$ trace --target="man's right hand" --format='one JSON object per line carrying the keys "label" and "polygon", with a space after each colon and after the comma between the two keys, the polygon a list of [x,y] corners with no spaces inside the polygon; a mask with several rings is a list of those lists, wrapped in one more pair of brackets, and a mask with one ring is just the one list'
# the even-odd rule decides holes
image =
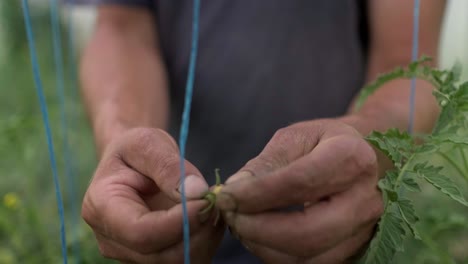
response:
{"label": "man's right hand", "polygon": [[[162,130],[145,128],[135,128],[121,135],[108,144],[84,198],[82,209],[82,217],[92,228],[96,236],[101,254],[106,257],[124,262],[139,263],[183,263],[183,240],[181,195],[179,191],[180,179],[180,158],[177,145],[171,136]],[[200,199],[203,193],[208,190],[208,185],[196,167],[185,160],[186,175],[185,188],[187,196],[187,206],[191,235],[191,259],[193,263],[210,263],[222,238],[224,229],[223,224],[216,226],[206,217],[200,218],[198,212],[209,204],[204,200]]]}

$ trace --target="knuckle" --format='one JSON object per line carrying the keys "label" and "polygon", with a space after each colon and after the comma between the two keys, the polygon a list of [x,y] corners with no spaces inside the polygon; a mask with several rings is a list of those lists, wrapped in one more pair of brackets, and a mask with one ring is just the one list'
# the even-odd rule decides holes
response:
{"label": "knuckle", "polygon": [[282,145],[286,147],[291,145],[292,144],[300,144],[305,142],[308,137],[305,132],[303,128],[297,125],[293,126],[281,128],[276,131],[272,138],[271,142],[276,144],[277,145]]}
{"label": "knuckle", "polygon": [[268,154],[262,154],[250,161],[245,165],[245,170],[257,172],[258,171],[263,171],[264,173],[273,171],[279,168],[286,166],[288,163],[287,159],[285,154],[277,151],[274,155]]}
{"label": "knuckle", "polygon": [[140,148],[144,148],[145,149],[152,145],[157,135],[156,129],[152,128],[140,128],[135,131],[133,135],[131,133],[131,141]]}
{"label": "knuckle", "polygon": [[[178,156],[176,155],[161,155],[153,164],[154,168],[153,169],[156,173],[162,175],[162,174],[173,175],[177,175],[176,171],[177,172],[179,168],[179,163],[180,161]],[[169,180],[171,178],[165,177],[161,178],[164,180],[165,179]]]}
{"label": "knuckle", "polygon": [[290,137],[292,133],[291,129],[285,127],[277,130],[274,134],[272,138],[274,140],[284,140],[282,139],[286,138]]}
{"label": "knuckle", "polygon": [[[171,148],[173,150],[177,150],[177,145],[174,139],[165,131],[161,129],[155,128],[137,128],[127,134],[127,140],[123,140],[135,148],[135,150],[140,151],[142,150],[147,151],[154,148],[156,143],[159,148],[163,147],[167,148]],[[160,145],[161,141],[168,144],[161,144]]]}
{"label": "knuckle", "polygon": [[369,144],[363,140],[359,139],[354,141],[351,152],[348,153],[352,154],[349,157],[350,165],[354,171],[359,173],[361,175],[369,176],[373,176],[377,174],[377,168],[378,170],[377,161],[377,156],[375,152]]}

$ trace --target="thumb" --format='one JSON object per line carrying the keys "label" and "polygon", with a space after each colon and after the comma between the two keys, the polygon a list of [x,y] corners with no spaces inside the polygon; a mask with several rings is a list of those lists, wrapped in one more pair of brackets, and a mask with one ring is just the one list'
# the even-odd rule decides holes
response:
{"label": "thumb", "polygon": [[305,129],[307,123],[297,123],[297,124],[278,130],[273,136],[259,155],[245,164],[239,171],[230,177],[225,183],[228,184],[239,180],[252,178],[253,176],[260,177],[287,166],[291,163],[305,155],[307,155],[318,143],[321,131],[320,127],[312,127]]}
{"label": "thumb", "polygon": [[[124,144],[121,144],[118,149],[118,153],[122,160],[132,169],[154,181],[159,190],[175,202],[180,202],[181,198],[181,168],[179,151],[177,145],[170,135],[163,130],[153,129],[143,129],[134,131],[128,134]],[[201,198],[204,193],[210,188],[199,170],[192,164],[184,159],[185,174],[184,179],[185,194],[188,199],[196,199]]]}

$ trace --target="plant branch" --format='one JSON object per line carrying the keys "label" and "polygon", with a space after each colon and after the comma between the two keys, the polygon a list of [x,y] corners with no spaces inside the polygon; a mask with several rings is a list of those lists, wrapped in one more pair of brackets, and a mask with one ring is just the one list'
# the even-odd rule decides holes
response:
{"label": "plant branch", "polygon": [[402,179],[404,174],[410,170],[407,168],[414,158],[416,154],[412,154],[405,164],[401,169],[395,182],[395,191],[399,186],[399,184]]}

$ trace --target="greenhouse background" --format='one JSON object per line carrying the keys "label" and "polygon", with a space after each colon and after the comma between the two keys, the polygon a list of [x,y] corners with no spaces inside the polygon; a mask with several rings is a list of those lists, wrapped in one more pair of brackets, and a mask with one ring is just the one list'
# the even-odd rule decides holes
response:
{"label": "greenhouse background", "polygon": [[[2,201],[0,205],[0,264],[19,263],[61,263],[59,221],[42,122],[33,83],[28,50],[20,1],[0,1],[0,194]],[[70,10],[65,7],[61,10],[63,17],[62,32],[64,49],[66,88],[65,112],[69,118],[69,144],[74,182],[65,176],[66,167],[62,152],[64,148],[60,124],[60,102],[55,89],[55,72],[52,57],[52,40],[48,0],[31,0],[34,29],[37,33],[37,46],[51,119],[54,139],[58,160],[60,176],[65,201],[68,245],[70,263],[112,263],[100,256],[93,234],[79,216],[80,202],[96,163],[91,132],[78,98],[79,94],[76,84],[76,61],[80,50],[92,30],[95,12],[92,8],[81,7]],[[427,189],[423,192],[426,199],[420,202],[417,209],[427,212],[425,221],[421,228],[433,235],[433,243],[429,245],[409,239],[406,254],[400,254],[396,263],[437,263],[452,256],[460,263],[468,263],[468,211],[453,203],[446,198]],[[468,0],[450,0],[448,5],[441,42],[441,68],[451,67],[456,60],[463,64],[463,80],[468,80]],[[430,224],[433,219],[444,219],[446,226],[434,226]],[[73,35],[67,35],[70,31],[69,21],[72,21]]]}

